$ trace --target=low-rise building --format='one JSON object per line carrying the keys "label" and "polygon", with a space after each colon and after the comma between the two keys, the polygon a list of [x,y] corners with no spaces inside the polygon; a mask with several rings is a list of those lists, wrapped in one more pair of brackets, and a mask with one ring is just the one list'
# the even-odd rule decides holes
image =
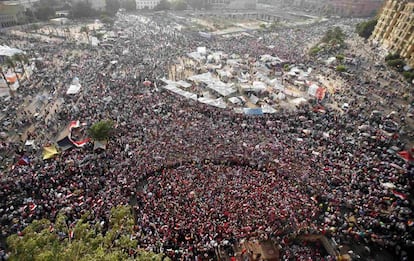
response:
{"label": "low-rise building", "polygon": [[401,57],[405,58],[408,64],[412,67],[414,67],[414,1],[400,0],[388,0],[384,6],[382,11],[378,19],[378,22],[371,37],[374,43],[379,44],[391,53],[397,53],[401,55]]}
{"label": "low-rise building", "polygon": [[24,7],[25,10],[32,8],[34,8],[34,5],[39,3],[41,1],[39,0],[13,0],[11,1],[5,1],[2,3],[7,4],[18,4]]}
{"label": "low-rise building", "polygon": [[0,3],[0,28],[13,26],[16,25],[24,23],[26,21],[26,17],[24,12],[25,10],[23,6],[19,4],[4,4]]}

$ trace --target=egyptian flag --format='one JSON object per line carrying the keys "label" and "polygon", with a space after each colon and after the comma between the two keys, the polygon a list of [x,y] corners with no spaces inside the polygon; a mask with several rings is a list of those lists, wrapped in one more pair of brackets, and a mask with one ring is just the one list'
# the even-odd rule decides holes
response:
{"label": "egyptian flag", "polygon": [[414,159],[408,151],[402,151],[397,154],[404,159],[406,161],[410,161],[414,160]]}
{"label": "egyptian flag", "polygon": [[21,157],[17,163],[17,165],[21,166],[22,165],[29,165],[30,163],[29,157],[25,155]]}
{"label": "egyptian flag", "polygon": [[69,125],[69,129],[70,131],[74,128],[79,128],[81,125],[79,120],[75,120],[77,121],[71,121]]}
{"label": "egyptian flag", "polygon": [[88,138],[78,141],[71,140],[73,144],[77,147],[82,147],[88,143],[91,139],[89,138]]}
{"label": "egyptian flag", "polygon": [[37,205],[32,202],[30,202],[29,205],[30,216],[32,216],[33,215],[35,210],[37,207]]}
{"label": "egyptian flag", "polygon": [[402,200],[406,200],[407,199],[407,195],[405,195],[405,194],[394,190],[393,192],[392,190],[393,195],[398,198]]}

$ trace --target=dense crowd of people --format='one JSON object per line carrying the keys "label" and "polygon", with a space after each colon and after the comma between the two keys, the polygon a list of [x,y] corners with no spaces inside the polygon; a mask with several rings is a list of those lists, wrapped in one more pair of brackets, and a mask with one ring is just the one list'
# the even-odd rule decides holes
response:
{"label": "dense crowd of people", "polygon": [[[35,125],[32,136],[41,145],[54,143],[53,136],[71,120],[79,120],[90,125],[102,119],[112,119],[117,125],[104,153],[94,153],[92,144],[64,151],[54,159],[43,161],[37,153],[22,149],[24,143],[1,141],[2,154],[14,150],[16,162],[22,155],[31,159],[28,165],[13,164],[13,168],[4,170],[0,182],[0,226],[3,237],[20,231],[34,219],[47,218],[53,220],[61,210],[72,224],[88,211],[90,222],[107,225],[111,207],[132,204],[137,222],[134,236],[140,248],[165,254],[175,260],[214,260],[217,248],[249,239],[272,239],[281,245],[283,260],[302,260],[308,256],[322,261],[308,248],[290,244],[293,237],[304,234],[324,234],[334,238],[338,244],[351,244],[355,242],[394,249],[402,260],[407,257],[407,249],[414,247],[414,217],[410,200],[414,169],[396,154],[406,146],[396,134],[391,138],[381,135],[380,124],[371,117],[371,110],[384,108],[385,104],[372,99],[354,100],[349,111],[341,115],[327,107],[326,113],[314,112],[311,105],[303,105],[294,110],[280,109],[277,113],[260,116],[248,116],[190,101],[161,89],[160,79],[167,76],[170,65],[179,57],[201,45],[228,53],[249,54],[256,58],[269,52],[268,44],[276,46],[270,52],[294,63],[303,63],[320,71],[318,62],[307,58],[300,44],[303,38],[316,42],[326,24],[294,29],[284,29],[272,36],[259,33],[254,37],[241,36],[232,40],[208,39],[171,27],[168,16],[149,17],[120,14],[113,30],[118,35],[110,47],[92,47],[65,42],[58,46],[42,43],[27,38],[7,35],[9,43],[43,59],[43,63],[33,75],[4,106],[8,106],[6,118],[13,119],[12,125],[20,129]],[[45,91],[48,96],[43,108],[54,108],[42,114],[40,119],[32,119],[29,112],[18,109],[26,97]],[[70,97],[65,94],[68,85],[75,76],[82,81],[81,93]],[[396,94],[385,97],[400,115],[404,112],[404,106],[392,102],[405,87],[396,87]],[[346,97],[357,97],[352,88],[363,85],[358,77],[347,79],[350,88]],[[377,84],[368,86],[368,93],[384,96]],[[63,96],[64,104],[53,107],[54,101]],[[331,77],[339,77],[336,72],[330,71]],[[143,85],[146,80],[152,82],[151,86]]]}

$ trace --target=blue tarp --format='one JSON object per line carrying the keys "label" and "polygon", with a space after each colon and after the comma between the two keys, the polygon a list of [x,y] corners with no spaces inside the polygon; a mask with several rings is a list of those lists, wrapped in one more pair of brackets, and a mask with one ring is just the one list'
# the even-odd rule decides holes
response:
{"label": "blue tarp", "polygon": [[243,108],[244,113],[247,115],[262,115],[263,113],[263,112],[262,108]]}

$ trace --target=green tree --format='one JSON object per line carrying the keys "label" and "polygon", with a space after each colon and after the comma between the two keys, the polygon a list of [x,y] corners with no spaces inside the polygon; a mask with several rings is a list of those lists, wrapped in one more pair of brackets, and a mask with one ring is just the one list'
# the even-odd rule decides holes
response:
{"label": "green tree", "polygon": [[406,71],[402,73],[404,74],[403,75],[407,81],[411,83],[414,79],[414,71]]}
{"label": "green tree", "polygon": [[106,140],[109,138],[113,131],[114,126],[113,121],[109,120],[102,120],[92,125],[89,130],[89,133],[92,139],[99,141]]}
{"label": "green tree", "polygon": [[111,16],[115,15],[118,11],[120,9],[121,5],[119,0],[106,0],[106,10],[107,14]]}
{"label": "green tree", "polygon": [[35,15],[36,18],[41,21],[46,21],[51,18],[55,17],[55,11],[52,7],[48,6],[41,6],[36,10]]}
{"label": "green tree", "polygon": [[400,59],[401,58],[399,54],[397,53],[390,53],[385,57],[385,61]]}
{"label": "green tree", "polygon": [[333,45],[337,45],[338,44],[341,46],[343,46],[345,39],[345,35],[340,27],[336,27],[332,30],[328,30],[325,34],[321,41],[321,42]]}
{"label": "green tree", "polygon": [[172,7],[173,10],[182,11],[182,10],[186,10],[187,8],[187,3],[185,1],[181,0],[176,0],[171,3]]}
{"label": "green tree", "polygon": [[336,68],[337,71],[340,72],[345,72],[347,70],[346,66],[342,65],[338,65]]}
{"label": "green tree", "polygon": [[70,16],[74,18],[83,18],[92,17],[96,15],[96,11],[92,9],[91,4],[87,1],[76,1],[76,2],[72,4],[72,8],[70,12]]}
{"label": "green tree", "polygon": [[38,20],[45,21],[51,18],[55,18],[55,11],[54,6],[56,5],[56,1],[54,0],[40,0],[39,2],[35,4],[33,8],[30,8],[31,15]]}
{"label": "green tree", "polygon": [[393,67],[397,70],[401,72],[403,71],[403,67],[406,65],[403,59],[399,58],[397,59],[388,60],[387,63],[388,66]]}
{"label": "green tree", "polygon": [[171,3],[169,1],[165,0],[161,0],[154,8],[155,11],[170,10],[171,8]]}
{"label": "green tree", "polygon": [[316,56],[321,50],[322,49],[317,46],[314,46],[316,47],[312,47],[309,51],[309,54],[312,56]]}
{"label": "green tree", "polygon": [[378,20],[377,19],[373,19],[371,20],[362,22],[356,25],[356,33],[360,36],[366,39],[368,39],[372,34],[372,33],[374,30]]}
{"label": "green tree", "polygon": [[201,0],[188,0],[188,4],[191,8],[196,9],[202,9],[203,7],[203,1]]}
{"label": "green tree", "polygon": [[136,1],[134,0],[124,0],[122,1],[121,2],[121,7],[125,9],[127,11],[132,11],[136,10]]}
{"label": "green tree", "polygon": [[114,22],[114,19],[105,14],[102,14],[100,18],[101,22],[107,25],[111,25],[110,26],[114,24],[115,20]]}
{"label": "green tree", "polygon": [[88,43],[89,41],[89,31],[90,33],[89,28],[88,26],[82,26],[80,29],[80,33],[85,33]]}
{"label": "green tree", "polygon": [[336,59],[340,62],[344,62],[343,61],[345,58],[345,56],[341,54],[337,54],[339,55],[336,55]]}
{"label": "green tree", "polygon": [[[74,223],[68,226],[68,219],[63,215],[59,214],[54,223],[46,219],[34,221],[22,231],[23,236],[12,235],[7,238],[7,244],[11,251],[10,261],[19,260],[80,260],[84,261],[93,260],[101,260],[105,261],[120,260],[162,260],[162,255],[157,255],[153,253],[137,250],[137,240],[130,238],[133,233],[134,219],[130,207],[124,206],[119,206],[112,209],[110,217],[108,230],[104,232],[100,224],[92,225],[87,222],[88,214],[85,215]],[[130,254],[137,254],[135,258]]]}

